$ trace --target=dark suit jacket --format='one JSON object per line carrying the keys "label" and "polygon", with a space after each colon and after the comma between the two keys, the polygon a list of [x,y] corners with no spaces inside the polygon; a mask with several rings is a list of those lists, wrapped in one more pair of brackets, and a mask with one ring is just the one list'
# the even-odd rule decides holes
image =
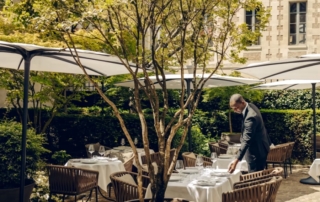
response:
{"label": "dark suit jacket", "polygon": [[259,110],[255,105],[249,103],[244,115],[242,126],[242,134],[240,139],[241,143],[241,146],[237,156],[238,160],[242,160],[243,157],[246,156],[246,159],[249,163],[258,159],[262,158],[266,158],[269,152],[271,143],[270,139],[265,128],[263,120],[261,114]]}

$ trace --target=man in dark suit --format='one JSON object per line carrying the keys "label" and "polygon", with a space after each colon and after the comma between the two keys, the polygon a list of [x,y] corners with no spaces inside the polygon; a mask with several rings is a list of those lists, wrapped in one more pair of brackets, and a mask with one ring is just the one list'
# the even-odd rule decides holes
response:
{"label": "man in dark suit", "polygon": [[269,152],[271,142],[269,137],[266,131],[262,117],[260,112],[258,108],[254,105],[245,101],[243,97],[239,94],[233,94],[230,99],[230,107],[237,113],[242,114],[243,118],[242,127],[242,134],[240,139],[241,145],[235,161],[230,165],[229,170],[230,173],[234,172],[238,162],[242,160],[244,156],[248,164],[248,171],[253,172],[262,170],[265,168],[267,156]]}

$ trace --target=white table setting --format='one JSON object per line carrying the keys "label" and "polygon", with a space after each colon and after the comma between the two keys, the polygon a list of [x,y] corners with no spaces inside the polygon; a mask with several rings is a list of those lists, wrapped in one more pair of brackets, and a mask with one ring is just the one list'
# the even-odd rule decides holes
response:
{"label": "white table setting", "polygon": [[[214,166],[219,169],[228,169],[232,162],[234,161],[241,146],[241,144],[236,144],[228,146],[227,153],[225,154],[220,154],[216,160]],[[238,162],[236,169],[240,170],[241,171],[248,171],[248,165],[246,161],[246,160],[243,159],[242,161]]]}
{"label": "white table setting", "polygon": [[121,171],[125,171],[125,169],[123,163],[116,158],[100,157],[94,157],[96,158],[86,159],[70,159],[66,164],[66,166],[72,166],[77,168],[81,168],[91,170],[98,171],[99,173],[98,184],[101,189],[107,192],[107,185],[111,182],[110,177],[112,173]]}
{"label": "white table setting", "polygon": [[[234,190],[233,189],[233,184],[240,181],[240,177],[241,173],[240,170],[235,170],[233,174],[229,174],[226,169],[203,168],[199,165],[196,167],[188,167],[184,169],[183,162],[178,160],[176,166],[176,170],[180,173],[172,173],[166,190],[165,197],[168,198],[185,198],[183,199],[199,202],[222,202],[222,193]],[[152,196],[151,190],[149,185],[146,192],[145,198],[151,198]]]}

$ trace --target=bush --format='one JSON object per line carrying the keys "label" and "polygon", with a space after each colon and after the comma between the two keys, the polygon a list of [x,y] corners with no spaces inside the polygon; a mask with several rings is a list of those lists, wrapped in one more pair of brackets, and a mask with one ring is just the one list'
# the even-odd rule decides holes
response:
{"label": "bush", "polygon": [[[22,129],[22,124],[12,121],[2,121],[0,124],[0,166],[0,188],[8,188],[19,187],[20,183],[21,156],[21,141],[22,137],[21,133]],[[43,135],[37,135],[33,129],[27,129],[26,155],[26,175],[31,178],[33,177],[36,171],[40,168],[42,164],[41,155],[49,151],[44,148],[42,144],[45,144],[45,139]]]}
{"label": "bush", "polygon": [[[197,126],[193,126],[191,130],[192,141],[191,142],[192,151],[197,154],[201,154],[207,156],[211,155],[210,154],[210,150],[208,145],[209,139],[203,134],[201,132],[200,128]],[[179,145],[183,131],[183,128],[180,128],[174,138],[172,143],[172,147],[175,148]],[[179,158],[181,158],[181,154],[184,152],[190,151],[189,150],[189,145],[187,137],[186,136],[186,140],[181,148]]]}

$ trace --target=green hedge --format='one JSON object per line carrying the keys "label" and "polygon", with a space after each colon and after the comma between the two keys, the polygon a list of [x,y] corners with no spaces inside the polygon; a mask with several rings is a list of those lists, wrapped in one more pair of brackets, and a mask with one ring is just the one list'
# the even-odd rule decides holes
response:
{"label": "green hedge", "polygon": [[[99,142],[105,146],[112,147],[119,145],[121,140],[124,136],[118,121],[114,116],[100,116],[95,113],[95,116],[82,114],[66,115],[61,114],[55,117],[49,128],[47,136],[49,145],[45,146],[53,152],[64,150],[74,157],[86,157],[85,144]],[[307,161],[312,159],[312,138],[312,114],[310,110],[260,110],[264,119],[267,130],[273,143],[276,144],[293,141],[296,142],[293,152],[293,158],[301,162]],[[193,143],[192,147],[199,153],[202,149],[202,154],[206,154],[208,148],[204,146],[210,138],[219,138],[222,132],[229,132],[228,113],[223,111],[205,112],[198,110],[195,115],[193,121],[194,130],[197,134],[192,137],[197,138]],[[130,133],[134,137],[138,137],[140,143],[139,147],[142,147],[141,142],[141,130],[139,118],[133,114],[122,114]],[[157,140],[154,129],[152,117],[147,117],[150,147],[157,151]],[[232,124],[234,132],[239,132],[241,128],[242,116],[232,113]],[[14,112],[10,111],[6,117],[13,117]],[[2,108],[0,116],[3,117],[4,110]],[[320,112],[317,115],[319,122],[320,120]]]}

